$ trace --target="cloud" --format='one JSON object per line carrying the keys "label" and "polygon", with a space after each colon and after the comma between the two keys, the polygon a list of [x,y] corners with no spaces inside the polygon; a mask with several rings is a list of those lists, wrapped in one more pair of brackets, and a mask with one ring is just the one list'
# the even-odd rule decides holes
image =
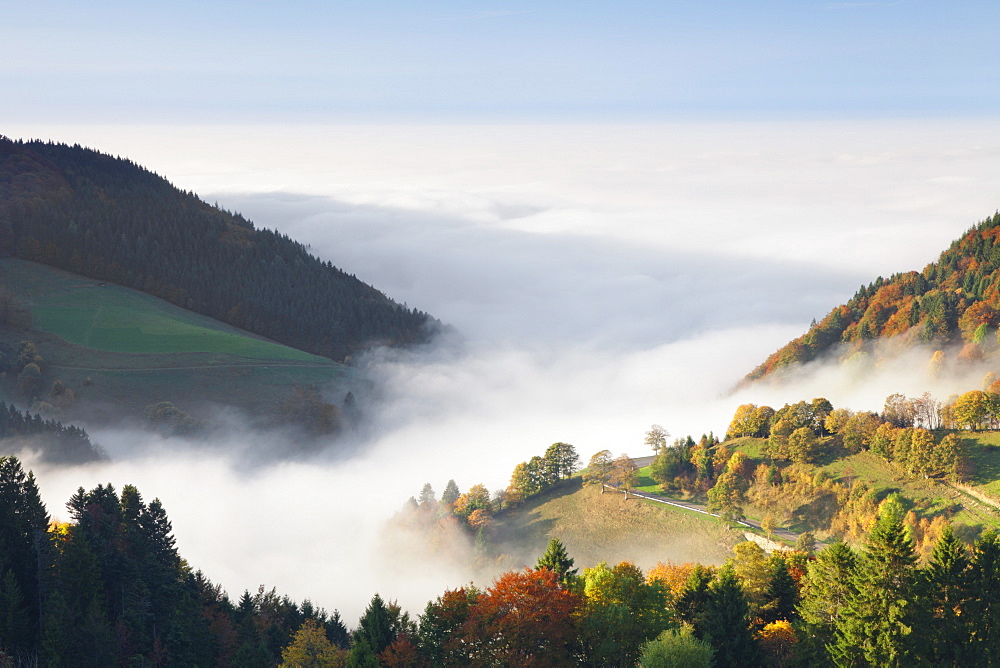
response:
{"label": "cloud", "polygon": [[875,276],[919,267],[935,258],[959,233],[995,208],[998,131],[991,123],[959,128],[942,123],[624,126],[416,126],[149,128],[122,126],[7,131],[92,145],[130,158],[168,176],[174,183],[311,245],[314,252],[390,294],[457,327],[456,337],[419,351],[377,351],[361,359],[380,389],[366,401],[373,425],[344,448],[248,468],[246,458],[281,448],[280,436],[235,428],[218,436],[212,448],[137,432],[103,429],[93,435],[113,453],[115,461],[72,469],[36,468],[44,499],[55,515],[78,486],[135,483],[147,498],[161,497],[174,524],[181,553],[234,595],[262,584],[341,612],[351,624],[376,591],[418,613],[425,602],[473,575],[404,560],[393,570],[377,566],[383,525],[427,481],[440,491],[451,477],[464,489],[483,481],[491,490],[505,486],[514,466],[559,440],[573,443],[585,459],[600,449],[643,455],[642,434],[655,421],[677,436],[724,431],[737,405],[748,402],[777,404],[824,395],[852,409],[877,409],[890,392],[918,393],[919,384],[889,373],[861,387],[827,370],[797,384],[728,393],[745,373]]}
{"label": "cloud", "polygon": [[857,276],[779,259],[767,264],[718,252],[686,252],[641,246],[626,240],[569,233],[536,233],[499,226],[481,225],[456,217],[368,205],[349,205],[324,198],[275,193],[250,195],[232,194],[219,198],[309,244],[311,251],[370,282],[400,301],[429,312],[474,340],[513,343],[530,347],[592,345],[603,350],[646,348],[714,329],[743,325],[802,322],[805,313],[822,315],[840,298],[851,293],[861,281]]}

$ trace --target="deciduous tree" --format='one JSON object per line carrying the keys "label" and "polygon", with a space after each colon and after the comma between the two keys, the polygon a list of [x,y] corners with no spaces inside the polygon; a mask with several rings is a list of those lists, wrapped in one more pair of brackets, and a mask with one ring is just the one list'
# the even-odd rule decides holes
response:
{"label": "deciduous tree", "polygon": [[667,448],[667,440],[669,437],[669,432],[660,425],[654,423],[649,430],[645,433],[644,444],[648,447],[653,450],[654,454],[658,454],[663,449]]}
{"label": "deciduous tree", "polygon": [[626,499],[629,492],[634,488],[637,477],[638,468],[633,460],[627,454],[623,454],[613,460],[609,482],[617,487],[626,493]]}
{"label": "deciduous tree", "polygon": [[306,619],[295,635],[292,641],[282,652],[282,662],[279,668],[334,668],[345,665],[347,652],[342,651],[329,641],[320,625],[313,619]]}
{"label": "deciduous tree", "polygon": [[653,639],[668,627],[670,616],[667,610],[665,589],[658,580],[647,581],[640,569],[630,562],[623,562],[612,568],[603,562],[593,568],[584,570],[584,583],[585,604],[580,621],[580,634],[587,665],[598,666],[615,665],[634,665],[643,643]]}
{"label": "deciduous tree", "polygon": [[547,569],[504,573],[470,608],[468,617],[457,634],[468,651],[469,661],[474,665],[503,665],[516,666],[539,665],[569,665],[573,636],[573,615],[580,603],[578,595],[562,587],[555,573]]}
{"label": "deciduous tree", "polygon": [[604,484],[609,482],[613,466],[613,460],[611,451],[605,449],[596,453],[592,456],[584,473],[584,482],[595,484]]}
{"label": "deciduous tree", "polygon": [[660,634],[655,640],[650,641],[643,645],[639,663],[642,668],[711,668],[715,652],[711,644],[694,636],[692,627],[685,625],[678,629],[669,629]]}

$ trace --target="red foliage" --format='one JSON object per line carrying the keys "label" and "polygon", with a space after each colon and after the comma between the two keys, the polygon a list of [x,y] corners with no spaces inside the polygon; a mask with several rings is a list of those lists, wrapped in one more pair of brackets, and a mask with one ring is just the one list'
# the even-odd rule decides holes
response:
{"label": "red foliage", "polygon": [[569,646],[574,635],[573,615],[582,603],[579,596],[561,587],[556,574],[547,569],[518,571],[504,573],[470,608],[468,618],[457,634],[468,649],[470,662],[477,665],[551,666],[570,664]]}
{"label": "red foliage", "polygon": [[401,633],[379,656],[379,660],[382,665],[392,668],[414,668],[420,664],[420,657],[416,646],[407,634]]}

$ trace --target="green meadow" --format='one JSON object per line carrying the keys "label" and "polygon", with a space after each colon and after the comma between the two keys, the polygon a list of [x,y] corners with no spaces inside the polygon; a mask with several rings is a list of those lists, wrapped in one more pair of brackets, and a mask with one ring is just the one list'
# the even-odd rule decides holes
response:
{"label": "green meadow", "polygon": [[[16,350],[21,341],[32,340],[44,360],[46,388],[57,379],[72,389],[82,404],[120,407],[134,416],[150,403],[169,400],[182,407],[192,407],[204,402],[237,406],[256,412],[267,412],[282,404],[304,385],[327,389],[335,400],[357,386],[358,370],[263,338],[139,292],[18,259],[0,259],[0,286],[16,295],[19,302],[31,311],[31,326],[26,329],[0,326],[0,341]],[[19,400],[12,377],[0,383],[0,398]],[[77,405],[64,408],[71,416]]]}
{"label": "green meadow", "polygon": [[36,299],[32,307],[36,327],[77,345],[101,351],[128,353],[219,353],[255,359],[290,360],[309,362],[326,362],[323,358],[249,335],[198,315],[179,309],[157,299],[115,286],[81,286]]}

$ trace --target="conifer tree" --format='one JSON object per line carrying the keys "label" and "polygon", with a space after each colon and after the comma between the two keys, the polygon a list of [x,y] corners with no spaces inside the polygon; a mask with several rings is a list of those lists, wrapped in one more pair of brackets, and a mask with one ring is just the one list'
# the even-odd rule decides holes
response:
{"label": "conifer tree", "polygon": [[762,620],[766,623],[774,622],[779,620],[794,621],[796,617],[796,606],[798,602],[799,594],[795,581],[789,571],[787,561],[782,553],[776,551],[769,558],[767,564],[768,576],[764,594],[765,603],[761,611]]}
{"label": "conifer tree", "polygon": [[49,519],[32,472],[25,473],[17,457],[0,457],[0,646],[13,650],[29,649],[37,641],[42,625],[42,598],[45,593],[42,575],[45,566],[51,562],[52,556],[47,528]]}
{"label": "conifer tree", "polygon": [[834,633],[843,609],[853,592],[853,583],[856,566],[856,555],[845,543],[837,542],[818,553],[816,559],[810,563],[798,610],[803,631],[800,635],[803,641],[803,653],[809,663],[823,664],[827,656],[827,646],[834,640]]}
{"label": "conifer tree", "polygon": [[675,607],[678,614],[683,621],[694,626],[697,631],[700,627],[701,621],[709,595],[709,587],[713,579],[712,572],[700,564],[696,564],[678,598]]}
{"label": "conifer tree", "polygon": [[854,575],[853,584],[836,625],[831,655],[837,665],[845,666],[866,664],[890,667],[903,665],[918,653],[918,636],[914,634],[915,625],[919,623],[921,606],[917,584],[916,558],[913,544],[903,524],[903,506],[897,497],[891,495],[882,504],[879,517],[870,534]]}
{"label": "conifer tree", "polygon": [[704,638],[710,642],[715,650],[716,665],[725,666],[750,666],[759,664],[759,649],[750,627],[750,616],[747,598],[731,566],[727,564],[721,571],[718,578],[709,586],[708,594],[700,624],[696,627]]}
{"label": "conifer tree", "polygon": [[418,500],[421,505],[428,504],[432,504],[436,503],[436,499],[434,491],[430,483],[428,482],[423,486]]}
{"label": "conifer tree", "polygon": [[969,562],[964,546],[954,534],[950,524],[945,528],[935,546],[929,562],[921,573],[927,596],[930,616],[925,636],[930,646],[928,658],[936,665],[969,665],[969,648],[968,625],[965,614],[970,592],[968,588],[969,572]]}
{"label": "conifer tree", "polygon": [[461,494],[456,482],[451,478],[446,485],[441,500],[441,505],[446,506],[453,505]]}
{"label": "conifer tree", "polygon": [[546,568],[554,572],[563,586],[567,588],[576,577],[578,569],[573,568],[574,559],[569,557],[564,545],[558,538],[552,537],[549,542],[546,550],[536,563],[535,569]]}
{"label": "conifer tree", "polygon": [[346,668],[380,668],[380,663],[376,654],[369,643],[367,639],[363,638],[356,642],[351,650],[346,663]]}
{"label": "conifer tree", "polygon": [[358,628],[354,632],[355,645],[365,643],[375,655],[380,654],[395,638],[392,619],[390,612],[380,595],[376,593],[371,600],[369,605],[360,619]]}
{"label": "conifer tree", "polygon": [[974,595],[963,612],[968,625],[970,655],[981,657],[1000,657],[1000,538],[995,531],[987,531],[975,543],[968,575],[968,588]]}

